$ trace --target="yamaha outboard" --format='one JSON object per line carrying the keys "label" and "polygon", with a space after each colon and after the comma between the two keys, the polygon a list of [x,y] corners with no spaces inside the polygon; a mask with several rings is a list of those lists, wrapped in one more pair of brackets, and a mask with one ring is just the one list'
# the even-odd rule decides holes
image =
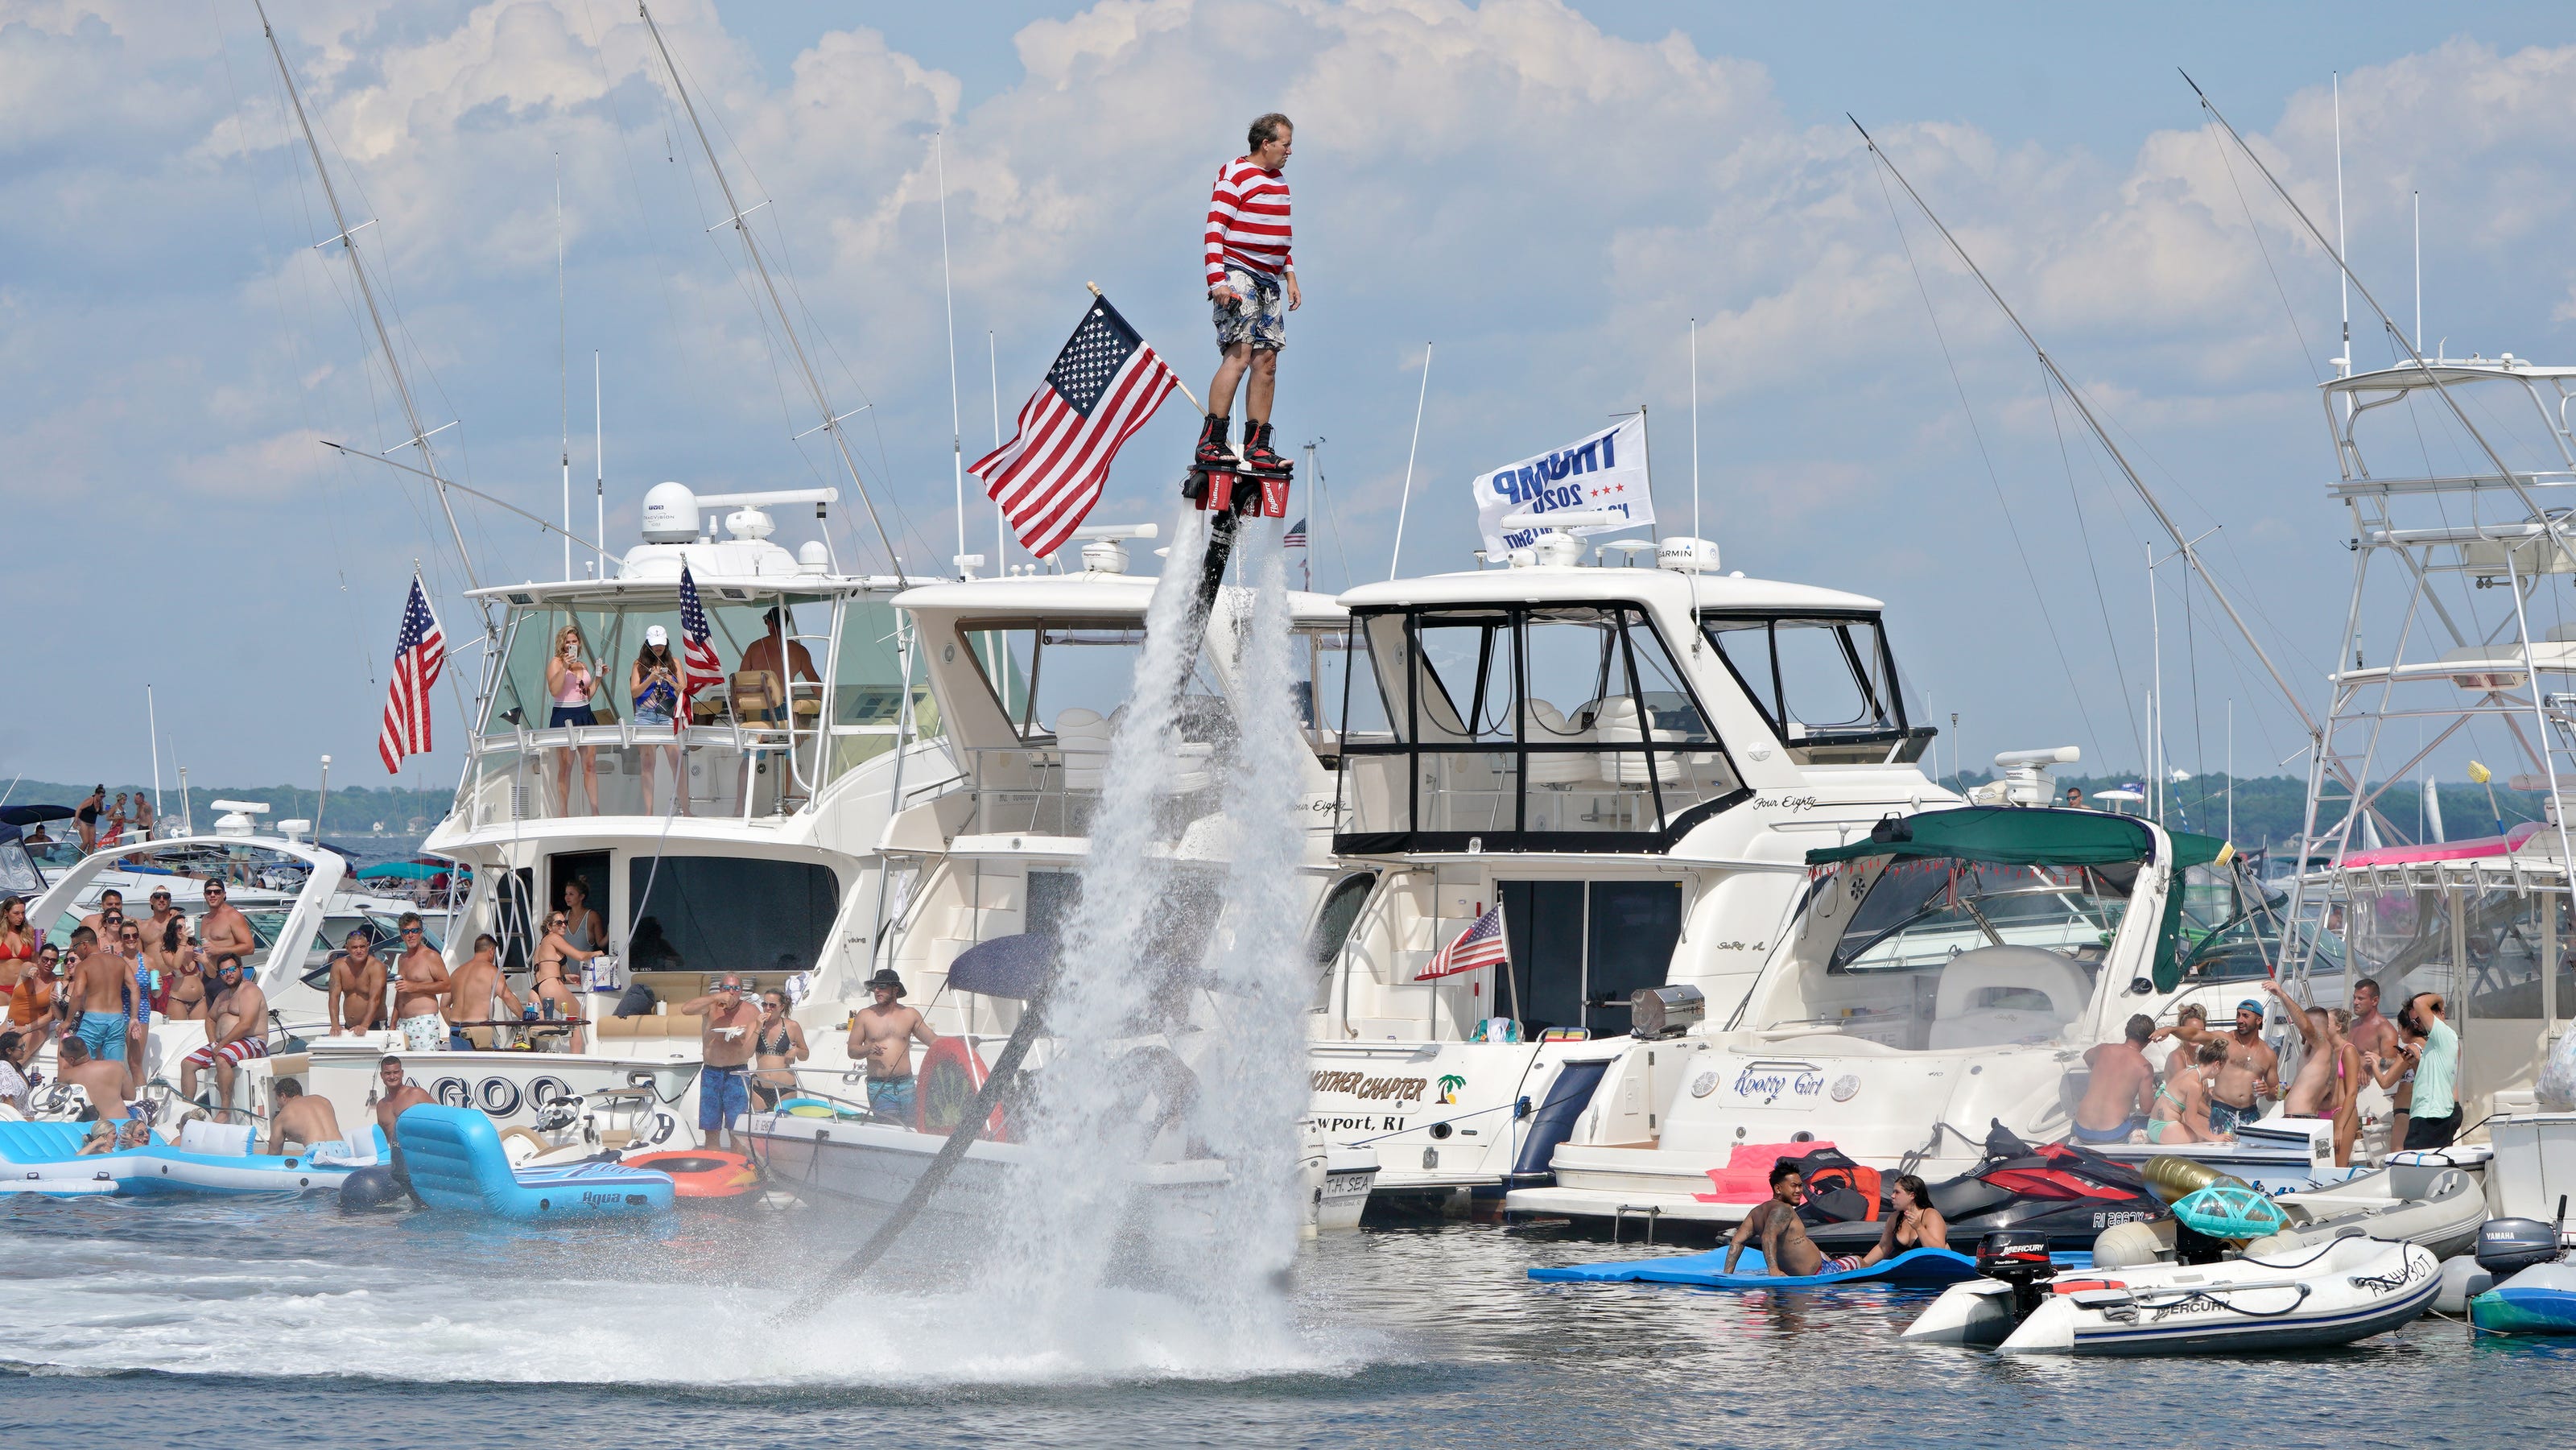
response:
{"label": "yamaha outboard", "polygon": [[2558,1227],[2544,1221],[2525,1218],[2491,1219],[2480,1227],[2475,1257],[2478,1265],[2499,1281],[2525,1268],[2556,1261],[2562,1254]]}

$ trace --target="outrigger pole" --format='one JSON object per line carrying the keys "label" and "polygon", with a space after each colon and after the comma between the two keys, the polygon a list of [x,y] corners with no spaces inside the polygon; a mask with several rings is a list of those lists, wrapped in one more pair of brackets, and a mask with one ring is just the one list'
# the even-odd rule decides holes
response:
{"label": "outrigger pole", "polygon": [[[875,508],[840,425],[849,414],[836,412],[776,287],[755,236],[746,223],[747,211],[740,205],[647,5],[638,0],[638,9],[705,156],[728,209],[727,221],[741,241],[822,421],[813,430],[828,433],[887,555],[889,567],[899,578],[903,570],[897,552]],[[824,541],[829,548],[829,532],[824,531]]]}
{"label": "outrigger pole", "polygon": [[2048,376],[2064,391],[2081,418],[2184,557],[2203,580],[2314,740],[2323,741],[2322,729],[2197,554],[2194,540],[2186,536],[2053,360],[1969,254],[1856,119],[1847,115],[1874,157],[1901,186],[2030,347]]}
{"label": "outrigger pole", "polygon": [[[253,2],[316,171],[338,233],[316,247],[338,242],[343,247],[410,432],[408,445],[419,449],[423,465],[418,471],[431,480],[470,589],[480,587],[471,556],[454,513],[446,479],[440,474],[428,437],[435,430],[425,429],[370,279],[354,241],[355,229],[348,223],[290,69],[260,0]],[[487,640],[495,634],[488,601],[475,598]]]}

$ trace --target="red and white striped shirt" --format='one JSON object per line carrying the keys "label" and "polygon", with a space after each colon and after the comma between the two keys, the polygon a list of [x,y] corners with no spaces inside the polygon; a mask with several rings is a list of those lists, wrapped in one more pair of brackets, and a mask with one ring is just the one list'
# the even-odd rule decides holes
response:
{"label": "red and white striped shirt", "polygon": [[1274,278],[1295,269],[1291,252],[1290,190],[1281,172],[1263,168],[1246,155],[1222,166],[1213,189],[1205,237],[1205,262],[1209,286],[1222,284],[1227,267],[1237,267]]}

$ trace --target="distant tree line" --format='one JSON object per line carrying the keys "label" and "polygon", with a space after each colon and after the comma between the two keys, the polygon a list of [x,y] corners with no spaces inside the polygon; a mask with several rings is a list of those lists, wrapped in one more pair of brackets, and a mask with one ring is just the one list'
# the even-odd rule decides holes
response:
{"label": "distant tree line", "polygon": [[[2234,783],[2232,840],[2241,851],[2295,846],[2304,823],[2306,784],[2300,776],[2237,777]],[[2465,782],[2440,782],[2436,786],[2444,839],[2455,840],[2496,834],[2521,822],[2542,820],[2543,794],[2487,787]],[[2226,776],[2209,772],[2167,785],[2167,823],[2175,828],[2213,835],[2228,834],[2229,807]],[[2408,780],[2388,788],[2376,801],[2384,844],[2418,842],[2426,834],[2420,785]],[[2146,787],[2142,775],[2059,775],[2054,778],[2060,795],[2068,785],[2082,787],[2088,799],[2105,790]],[[1965,771],[1942,782],[1960,791],[1992,780],[1994,772]],[[2320,813],[2320,830],[2340,821],[2344,807],[2337,796]]]}
{"label": "distant tree line", "polygon": [[[163,787],[159,815],[173,825],[189,810],[198,832],[211,832],[220,813],[212,809],[214,800],[265,802],[272,808],[260,821],[268,825],[291,819],[313,820],[317,804],[327,813],[315,832],[323,836],[370,834],[380,822],[387,835],[419,835],[445,815],[454,801],[453,788],[423,790],[357,785],[343,786],[333,783],[323,804],[314,786],[214,787],[191,786],[183,800],[178,788]],[[5,802],[9,805],[48,803],[73,807],[88,796],[90,786],[21,780]],[[154,793],[149,785],[109,783],[106,788],[110,806],[120,791],[150,801]]]}

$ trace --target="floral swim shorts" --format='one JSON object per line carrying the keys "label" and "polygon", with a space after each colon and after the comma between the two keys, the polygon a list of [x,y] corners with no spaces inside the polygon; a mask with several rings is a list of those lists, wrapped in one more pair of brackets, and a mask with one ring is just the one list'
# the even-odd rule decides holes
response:
{"label": "floral swim shorts", "polygon": [[1285,344],[1285,308],[1281,279],[1230,266],[1226,272],[1226,283],[1242,301],[1212,300],[1213,317],[1219,349],[1247,342],[1255,349],[1282,350]]}

